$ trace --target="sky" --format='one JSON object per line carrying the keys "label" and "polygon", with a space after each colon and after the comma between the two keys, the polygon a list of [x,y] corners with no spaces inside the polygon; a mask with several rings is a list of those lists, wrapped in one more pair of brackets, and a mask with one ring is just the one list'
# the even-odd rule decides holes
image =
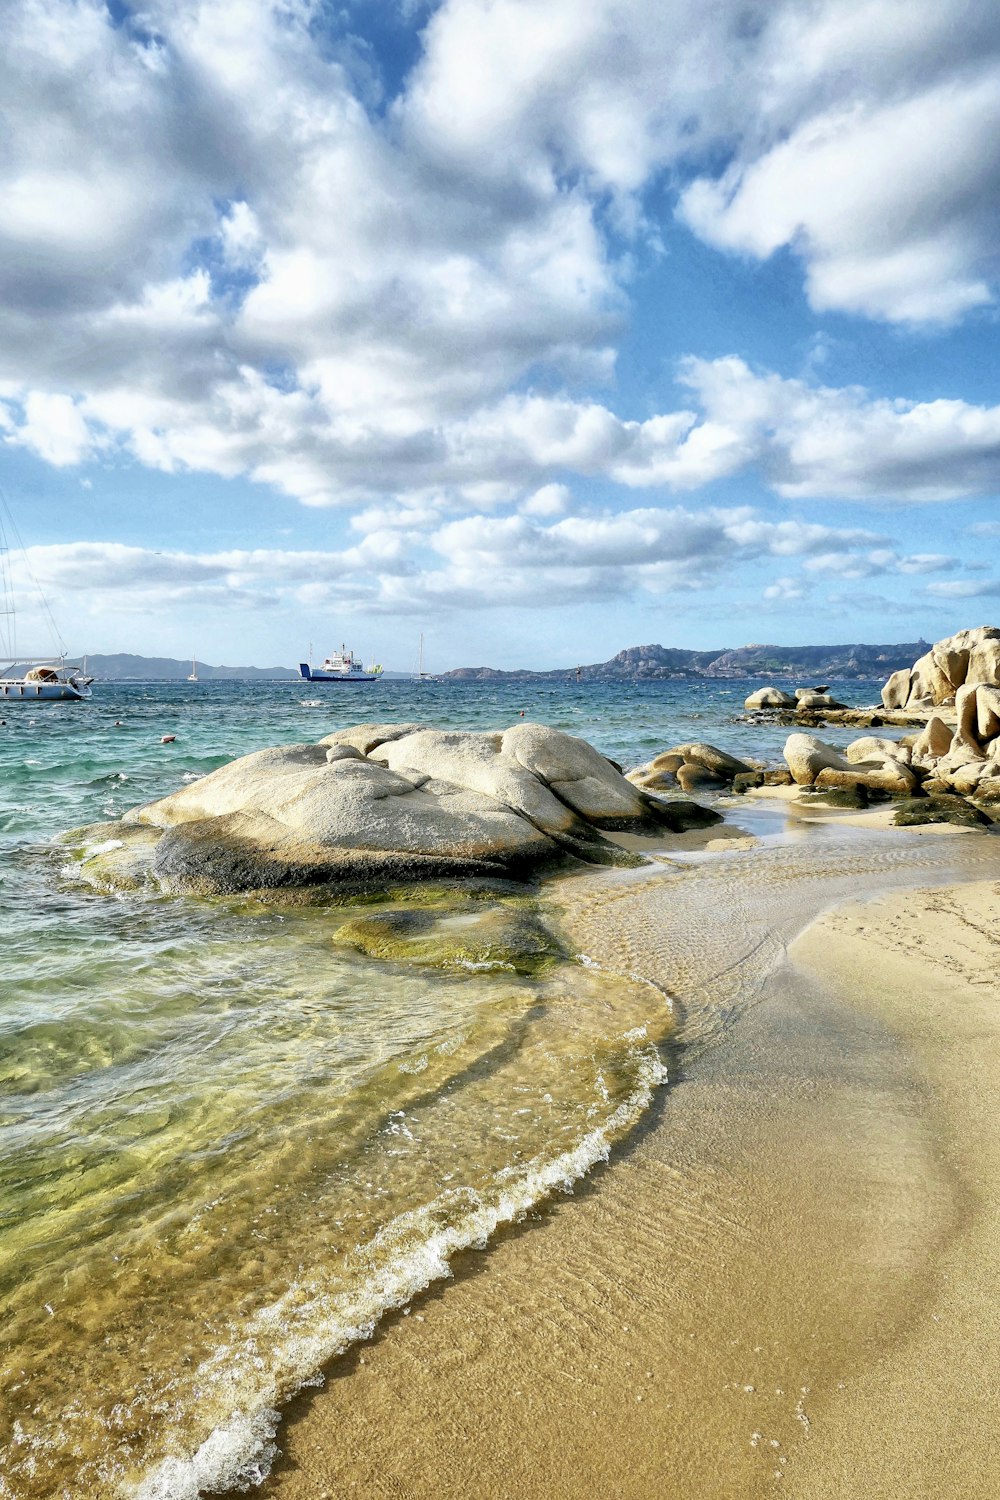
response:
{"label": "sky", "polygon": [[603,660],[624,647],[917,641],[1000,619],[1000,404],[997,346],[1000,281],[1000,9],[986,0],[220,0],[11,0],[0,70],[0,484],[27,555],[11,555],[20,648],[53,649],[36,579],[70,653],[128,651],[236,664],[291,664],[344,643],[395,670],[413,669],[423,632],[426,666],[556,667]]}

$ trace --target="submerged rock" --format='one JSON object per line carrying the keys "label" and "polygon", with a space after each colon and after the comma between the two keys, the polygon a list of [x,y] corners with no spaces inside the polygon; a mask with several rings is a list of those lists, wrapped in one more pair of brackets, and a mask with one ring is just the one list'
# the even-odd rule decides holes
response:
{"label": "submerged rock", "polygon": [[481,910],[460,908],[449,914],[414,908],[381,910],[350,917],[337,931],[335,941],[377,958],[443,968],[498,969],[534,975],[563,956],[559,945],[533,912],[507,907]]}
{"label": "submerged rock", "polygon": [[333,886],[343,891],[384,889],[386,885],[459,876],[524,876],[566,855],[597,864],[635,864],[637,859],[603,836],[608,830],[652,834],[663,828],[703,826],[719,820],[719,814],[691,803],[666,803],[628,782],[593,746],[544,726],[525,723],[495,734],[430,730],[421,726],[368,724],[342,730],[318,743],[275,747],[242,757],[170,795],[126,813],[121,822],[77,833],[78,847],[103,842],[121,845],[98,866],[84,857],[80,873],[124,885],[148,878],[164,889],[207,894]]}

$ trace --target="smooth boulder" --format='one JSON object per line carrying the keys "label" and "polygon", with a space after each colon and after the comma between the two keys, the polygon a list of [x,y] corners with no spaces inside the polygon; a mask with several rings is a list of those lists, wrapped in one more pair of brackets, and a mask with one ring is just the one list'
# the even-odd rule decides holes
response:
{"label": "smooth boulder", "polygon": [[795,698],[780,688],[769,686],[758,689],[746,698],[744,704],[744,709],[751,712],[772,709],[794,708],[796,703]]}
{"label": "smooth boulder", "polygon": [[699,766],[723,779],[727,779],[753,769],[748,763],[711,744],[700,742],[691,742],[674,747],[671,753],[682,757],[682,762]]}
{"label": "smooth boulder", "polygon": [[831,788],[847,788],[861,784],[872,791],[880,791],[897,796],[911,794],[917,783],[917,777],[908,766],[887,756],[874,760],[852,762],[817,737],[802,733],[790,735],[784,749],[785,760],[797,785]]}
{"label": "smooth boulder", "polygon": [[900,742],[875,736],[864,736],[850,743],[846,748],[845,757],[851,763],[889,758],[908,766],[912,757],[911,749]]}
{"label": "smooth boulder", "polygon": [[[585,742],[540,725],[520,724],[496,733],[446,732],[413,725],[360,725],[336,732],[319,743],[276,747],[239,758],[169,796],[129,811],[120,823],[100,826],[101,874],[110,884],[147,877],[165,889],[212,893],[323,886],[378,891],[390,884],[440,877],[503,874],[519,878],[566,854],[597,864],[634,864],[638,859],[602,836],[609,829],[648,834],[711,824],[719,815],[692,802],[663,802],[628,782],[603,755]],[[82,829],[77,840],[84,875],[93,839]]]}
{"label": "smooth boulder", "polygon": [[783,754],[794,781],[797,785],[810,786],[814,784],[819,773],[826,768],[849,769],[849,763],[835,749],[816,737],[802,732],[790,734],[786,741]]}
{"label": "smooth boulder", "polygon": [[951,747],[953,732],[939,716],[932,716],[912,745],[911,756],[912,761],[918,764],[928,764],[947,754]]}
{"label": "smooth boulder", "polygon": [[848,706],[831,697],[830,693],[801,689],[796,691],[796,711],[811,710],[843,710]]}

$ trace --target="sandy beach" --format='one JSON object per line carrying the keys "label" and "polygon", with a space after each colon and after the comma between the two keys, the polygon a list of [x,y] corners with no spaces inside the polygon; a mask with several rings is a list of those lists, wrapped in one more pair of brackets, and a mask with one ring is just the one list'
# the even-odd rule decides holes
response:
{"label": "sandy beach", "polygon": [[[813,888],[785,851],[758,888],[746,878],[753,852],[718,861],[697,895],[701,922],[682,907],[683,877],[578,879],[560,896],[563,925],[590,960],[652,979],[674,999],[681,1045],[656,1111],[607,1168],[494,1243],[486,1256],[470,1251],[454,1263],[455,1281],[436,1287],[328,1370],[326,1387],[300,1396],[281,1431],[283,1454],[262,1493],[280,1500],[354,1496],[545,1496],[852,1497],[984,1496],[1000,1489],[1000,1459],[989,1411],[1000,1319],[994,1296],[1000,1259],[1000,1084],[994,1067],[1000,1024],[996,979],[1000,882],[990,879],[850,901],[851,871]],[[994,841],[953,837],[965,879],[990,869]]]}

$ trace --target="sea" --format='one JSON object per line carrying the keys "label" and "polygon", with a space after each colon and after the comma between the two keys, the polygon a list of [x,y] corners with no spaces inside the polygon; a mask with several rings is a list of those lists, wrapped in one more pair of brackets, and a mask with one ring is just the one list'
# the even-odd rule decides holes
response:
{"label": "sea", "polygon": [[[703,740],[778,764],[787,729],[743,715],[750,679],[617,685],[385,681],[323,689],[296,681],[96,684],[90,703],[2,705],[0,751],[0,1495],[4,1500],[179,1499],[251,1489],[265,1479],[279,1449],[282,1407],[385,1316],[449,1273],[452,1260],[581,1180],[637,1127],[670,1077],[671,1007],[655,988],[571,954],[551,972],[525,978],[502,968],[430,969],[364,958],[334,941],[345,909],[170,897],[153,890],[108,894],[81,882],[58,837],[71,827],[111,819],[265,745],[313,741],[352,722],[406,722],[490,731],[527,719],[582,737],[628,768],[682,741]],[[879,683],[830,684],[850,704],[876,703]],[[856,731],[828,730],[830,741],[844,744]]]}

